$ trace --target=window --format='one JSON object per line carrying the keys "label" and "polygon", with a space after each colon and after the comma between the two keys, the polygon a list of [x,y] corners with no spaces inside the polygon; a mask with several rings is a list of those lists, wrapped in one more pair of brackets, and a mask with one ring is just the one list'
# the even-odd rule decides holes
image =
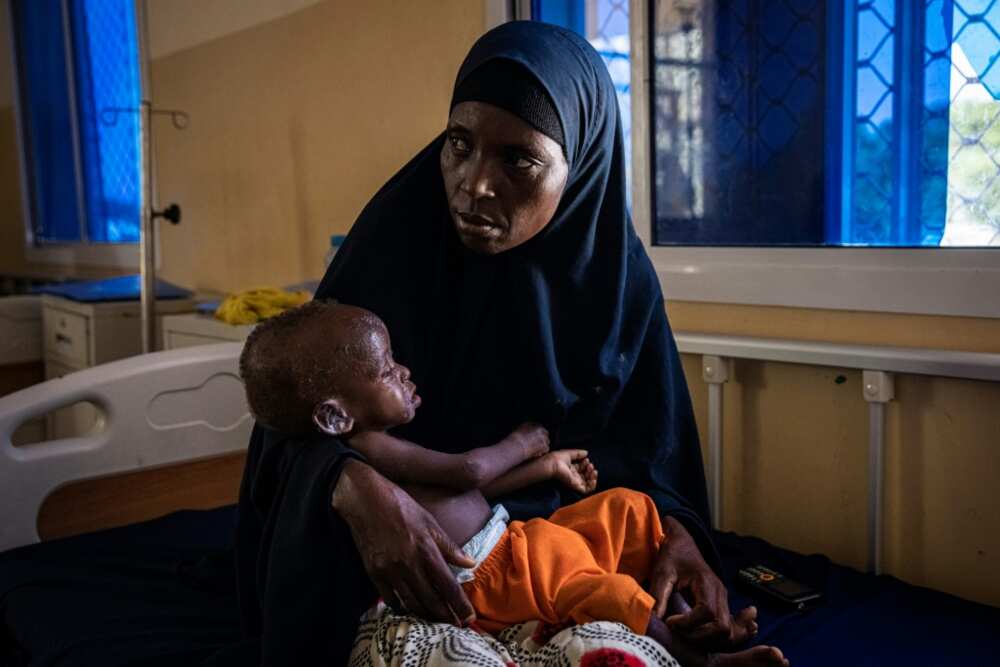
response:
{"label": "window", "polygon": [[531,15],[533,19],[566,27],[585,37],[604,59],[616,89],[623,129],[628,169],[627,180],[631,184],[631,82],[629,12],[629,0],[532,0]]}
{"label": "window", "polygon": [[612,25],[630,27],[629,47],[615,50],[632,65],[628,84],[622,118],[633,137],[632,214],[669,299],[889,312],[1000,317],[1000,254],[988,248],[998,246],[1000,115],[997,99],[1000,80],[1000,0],[607,0],[533,0],[531,17],[572,26],[602,50],[592,29],[603,8],[629,16]]}
{"label": "window", "polygon": [[765,0],[727,1],[654,0],[651,14],[653,177],[653,240],[657,245],[977,247],[1000,246],[1000,65],[1000,2],[993,0]]}
{"label": "window", "polygon": [[141,89],[133,0],[12,0],[11,8],[17,67],[19,122],[21,130],[29,236],[34,245],[137,243],[140,213],[140,156],[138,115],[130,112],[116,113],[113,109],[138,109]]}

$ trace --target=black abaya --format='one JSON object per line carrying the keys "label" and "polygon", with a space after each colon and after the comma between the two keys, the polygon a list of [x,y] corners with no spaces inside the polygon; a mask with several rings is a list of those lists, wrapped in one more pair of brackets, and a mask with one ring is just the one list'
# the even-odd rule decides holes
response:
{"label": "black abaya", "polygon": [[[451,223],[438,159],[444,137],[438,137],[383,186],[360,215],[318,289],[317,295],[370,309],[387,323],[396,358],[410,368],[424,401],[413,422],[396,433],[435,450],[458,452],[499,440],[525,420],[547,425],[555,447],[586,447],[600,472],[600,487],[623,486],[648,493],[662,512],[682,520],[711,564],[718,562],[706,528],[707,498],[697,434],[684,375],[666,316],[657,276],[633,228],[626,205],[625,156],[614,86],[599,55],[579,36],[551,25],[514,21],[488,32],[472,49],[459,73],[458,83],[486,61],[505,57],[525,67],[548,92],[561,118],[569,176],[558,209],[545,230],[527,242],[497,256],[475,255],[459,244]],[[340,443],[320,440],[294,447],[258,427],[253,436],[241,500],[238,557],[242,615],[248,637],[263,636],[263,664],[296,664],[339,656],[335,665],[344,662],[359,615],[373,594],[345,526],[330,510],[330,494],[347,450]],[[516,519],[547,515],[574,496],[552,485],[539,485],[502,500]]]}

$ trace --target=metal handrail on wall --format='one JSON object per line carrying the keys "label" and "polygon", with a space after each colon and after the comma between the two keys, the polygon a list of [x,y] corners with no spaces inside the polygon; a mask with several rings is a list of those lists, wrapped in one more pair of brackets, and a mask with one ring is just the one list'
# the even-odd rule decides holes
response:
{"label": "metal handrail on wall", "polygon": [[680,353],[702,355],[702,377],[709,386],[708,407],[709,416],[708,429],[710,502],[713,526],[720,527],[722,515],[722,467],[723,386],[729,378],[729,359],[743,359],[856,369],[862,370],[862,395],[869,405],[869,451],[868,570],[880,574],[883,549],[883,508],[885,405],[894,398],[893,374],[900,373],[1000,382],[1000,354],[946,351],[934,349],[847,345],[789,340],[676,332],[675,337]]}

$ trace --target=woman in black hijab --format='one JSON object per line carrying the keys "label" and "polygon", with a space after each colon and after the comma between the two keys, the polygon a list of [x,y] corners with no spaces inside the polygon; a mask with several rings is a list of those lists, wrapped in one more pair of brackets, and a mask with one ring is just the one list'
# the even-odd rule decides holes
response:
{"label": "woman in black hijab", "polygon": [[[600,56],[581,37],[560,28],[535,22],[513,22],[490,31],[475,44],[458,73],[447,130],[400,170],[365,207],[315,295],[369,308],[384,320],[393,338],[396,358],[410,368],[424,402],[414,421],[394,434],[433,449],[457,452],[497,441],[525,420],[548,426],[554,447],[586,448],[600,473],[601,487],[625,486],[649,494],[662,512],[669,535],[649,584],[662,616],[672,589],[683,592],[694,607],[674,628],[706,643],[736,637],[707,526],[707,501],[699,446],[689,396],[655,272],[633,228],[627,208],[623,140],[614,88]],[[344,661],[358,616],[376,591],[424,617],[461,622],[473,611],[444,564],[460,553],[420,506],[335,441],[290,456],[274,433],[257,427],[252,438],[242,492],[237,553],[245,631],[263,638],[263,664],[295,662],[322,656]],[[575,497],[554,485],[542,485],[502,501],[516,519],[545,516]]]}

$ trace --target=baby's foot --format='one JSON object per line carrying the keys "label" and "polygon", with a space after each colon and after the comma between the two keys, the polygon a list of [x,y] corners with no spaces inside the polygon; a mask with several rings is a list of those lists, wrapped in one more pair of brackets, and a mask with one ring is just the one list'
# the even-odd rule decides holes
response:
{"label": "baby's foot", "polygon": [[758,629],[758,625],[756,621],[757,615],[757,609],[753,606],[748,606],[736,614],[733,618],[733,629],[731,637],[733,645],[738,645],[756,636]]}
{"label": "baby's foot", "polygon": [[700,647],[712,651],[730,651],[739,646],[743,645],[758,633],[757,608],[753,606],[746,607],[733,616],[728,634],[720,635],[717,623],[713,621],[703,625],[710,613],[704,606],[698,606],[692,614],[691,608],[681,595],[675,592],[670,597],[668,611],[671,615],[665,619],[668,627],[681,634]]}
{"label": "baby's foot", "polygon": [[735,653],[720,653],[710,656],[707,664],[711,667],[788,667],[789,662],[778,648],[769,646],[759,646]]}
{"label": "baby's foot", "polygon": [[548,432],[543,426],[531,422],[522,424],[513,431],[508,438],[516,440],[520,442],[527,458],[535,458],[543,455],[549,452],[549,445],[550,441]]}
{"label": "baby's foot", "polygon": [[586,450],[567,450],[554,451],[546,455],[546,459],[551,467],[551,477],[576,491],[584,494],[592,492],[596,488],[597,480],[597,470],[588,459]]}

